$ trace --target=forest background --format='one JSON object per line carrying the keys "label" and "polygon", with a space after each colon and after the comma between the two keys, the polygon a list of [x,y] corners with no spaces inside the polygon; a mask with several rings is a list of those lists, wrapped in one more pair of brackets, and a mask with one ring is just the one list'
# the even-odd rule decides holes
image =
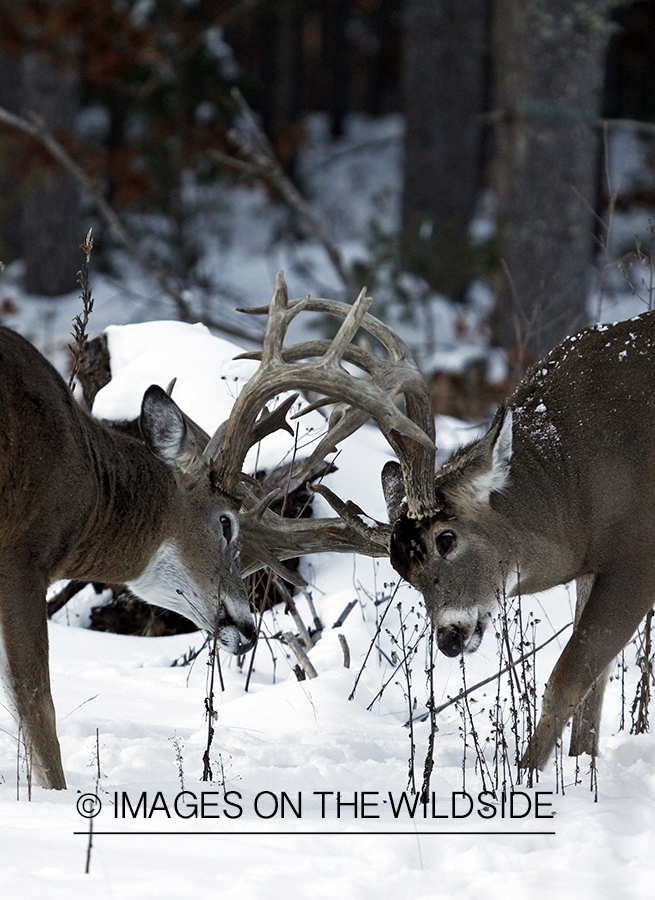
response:
{"label": "forest background", "polygon": [[[202,214],[203,232],[240,227],[223,219],[218,226],[198,200],[203,186],[266,181],[272,200],[280,201],[280,178],[253,162],[256,151],[233,93],[236,87],[259,118],[281,172],[311,203],[313,185],[297,161],[311,133],[310,116],[322,113],[331,140],[345,138],[355,115],[373,121],[395,116],[402,123],[399,198],[391,219],[366,222],[367,256],[353,261],[338,247],[340,210],[320,222],[331,241],[332,293],[351,297],[364,281],[374,293],[385,272],[388,302],[419,319],[435,294],[451,300],[464,315],[475,285],[483,283],[491,298],[483,325],[486,343],[507,352],[506,377],[490,389],[478,368],[473,379],[483,402],[452,399],[468,387],[436,389],[438,410],[476,415],[512,385],[528,363],[600,313],[618,263],[625,273],[633,262],[649,264],[649,230],[609,247],[612,216],[632,209],[647,214],[655,197],[652,147],[655,112],[655,4],[649,0],[619,4],[605,0],[462,0],[446,2],[423,0],[121,0],[1,0],[0,5],[0,107],[31,125],[31,135],[6,116],[0,129],[0,258],[6,265],[21,259],[21,285],[26,294],[57,297],[75,289],[83,235],[94,226],[94,268],[121,278],[120,247],[159,276],[153,292],[170,295],[170,314],[240,333],[231,311],[235,305],[257,304],[205,263],[197,223]],[[316,231],[296,204],[279,220],[280,241],[316,240]],[[637,141],[641,173],[613,175],[626,138]],[[71,164],[54,159],[46,141],[54,141]]]}
{"label": "forest background", "polygon": [[[612,3],[599,0],[261,0],[0,0],[0,260],[0,319],[28,336],[65,370],[71,318],[80,311],[81,242],[93,227],[91,335],[108,325],[168,318],[203,322],[252,349],[259,332],[233,309],[268,302],[276,268],[284,268],[294,297],[308,291],[349,299],[366,283],[384,320],[407,336],[434,388],[435,410],[481,423],[530,362],[568,332],[597,319],[622,318],[652,306],[652,211],[655,200],[655,2]],[[637,642],[618,660],[606,701],[597,780],[588,791],[589,770],[564,756],[565,776],[545,772],[540,787],[554,793],[557,818],[546,834],[531,834],[535,822],[492,823],[481,837],[470,838],[471,821],[449,823],[457,833],[438,838],[423,822],[399,821],[396,837],[384,833],[387,824],[308,814],[303,821],[245,821],[252,834],[238,835],[224,817],[211,834],[180,838],[165,817],[128,824],[172,831],[130,838],[95,835],[90,868],[91,826],[74,807],[79,794],[98,793],[106,809],[99,825],[114,823],[113,792],[198,790],[206,737],[205,670],[201,636],[140,637],[89,630],[92,588],[81,603],[70,602],[50,620],[51,670],[69,792],[26,791],[16,728],[0,702],[0,884],[8,895],[64,897],[172,897],[217,885],[225,897],[429,897],[550,897],[573,891],[579,898],[651,897],[655,827],[655,739],[628,733],[629,700],[652,653]],[[260,792],[402,790],[422,767],[428,738],[424,612],[417,594],[396,582],[388,562],[324,555],[303,561],[324,633],[310,653],[319,677],[299,682],[278,633],[290,626],[283,606],[267,611],[251,687],[235,661],[225,658],[213,758],[218,787],[240,791],[250,806]],[[464,709],[450,704],[465,683],[477,685],[502,666],[491,639],[460,670],[441,654],[433,663],[440,714],[433,786],[438,798],[485,783],[498,737],[513,715],[504,704],[513,680],[480,689]],[[363,428],[345,445],[332,486],[378,518],[383,516],[379,474],[389,452],[376,429]],[[523,609],[551,640],[538,657],[539,694],[566,638],[553,639],[572,619],[572,594],[564,585],[547,597],[525,598]],[[440,458],[475,432],[443,415],[437,418]],[[179,364],[180,338],[157,345],[157,364]],[[406,635],[412,639],[412,665],[394,656]],[[137,386],[128,374],[120,388],[138,408]],[[354,660],[347,670],[337,632],[342,630]],[[398,619],[384,632],[378,626],[382,608]],[[302,618],[313,621],[307,599],[296,598]],[[216,398],[198,390],[209,416]],[[341,629],[331,628],[354,602]]]}

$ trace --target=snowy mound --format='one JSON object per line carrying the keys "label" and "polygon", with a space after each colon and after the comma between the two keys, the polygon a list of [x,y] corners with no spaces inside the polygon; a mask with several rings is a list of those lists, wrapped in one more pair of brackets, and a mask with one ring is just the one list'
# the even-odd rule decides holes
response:
{"label": "snowy mound", "polygon": [[[122,326],[109,326],[106,330],[112,379],[95,397],[93,415],[110,421],[135,419],[139,415],[143,394],[153,382],[164,388],[175,378],[173,398],[183,411],[211,435],[221,423],[229,417],[234,401],[259,365],[256,361],[234,359],[244,350],[236,344],[215,336],[202,324],[190,324],[173,321],[160,321]],[[252,448],[246,459],[246,467],[270,470],[291,461],[294,450],[296,458],[304,458],[311,453],[313,442],[325,429],[326,421],[320,413],[312,412],[298,420],[289,420],[296,434],[279,431],[265,438],[259,447]],[[291,416],[306,404],[300,400],[292,407]],[[283,393],[270,407],[289,395]]]}

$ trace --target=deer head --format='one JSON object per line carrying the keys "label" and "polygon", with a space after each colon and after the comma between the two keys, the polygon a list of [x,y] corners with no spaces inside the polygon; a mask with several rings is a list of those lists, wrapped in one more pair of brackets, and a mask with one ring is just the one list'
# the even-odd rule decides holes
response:
{"label": "deer head", "polygon": [[507,544],[507,530],[492,506],[492,494],[503,492],[508,482],[512,448],[512,412],[500,411],[486,437],[456,452],[434,476],[434,496],[432,509],[421,516],[410,516],[408,497],[414,498],[417,489],[411,479],[407,488],[400,464],[393,462],[387,463],[383,471],[382,480],[390,520],[393,524],[390,542],[390,559],[397,572],[423,594],[428,612],[435,626],[438,647],[446,656],[457,656],[463,651],[472,652],[478,647],[496,601],[503,591],[512,591],[508,583],[510,548]]}
{"label": "deer head", "polygon": [[215,634],[218,644],[229,653],[243,654],[252,647],[256,639],[256,631],[239,564],[239,531],[238,504],[218,489],[211,462],[204,453],[210,437],[187,416],[159,386],[153,385],[145,393],[139,422],[142,435],[149,450],[170,469],[175,481],[176,528],[174,533],[162,542],[142,573],[128,584],[135,593],[147,601],[187,616],[199,627]]}

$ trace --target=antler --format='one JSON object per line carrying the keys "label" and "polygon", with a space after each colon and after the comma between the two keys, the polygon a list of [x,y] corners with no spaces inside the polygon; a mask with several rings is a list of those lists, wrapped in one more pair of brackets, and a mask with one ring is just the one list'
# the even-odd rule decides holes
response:
{"label": "antler", "polygon": [[[312,390],[322,398],[304,408],[298,416],[327,403],[335,404],[326,435],[292,478],[301,482],[315,474],[315,465],[370,418],[378,425],[401,462],[410,516],[421,518],[434,508],[434,419],[427,386],[406,344],[386,326],[367,312],[372,300],[362,291],[353,306],[336,301],[309,297],[289,302],[285,280],[279,273],[270,306],[242,311],[268,316],[262,351],[237,357],[260,360],[260,366],[241,391],[228,418],[207,442],[204,455],[211,468],[213,484],[240,505],[242,573],[247,575],[265,564],[292,583],[303,584],[302,578],[282,564],[284,560],[314,552],[355,552],[370,556],[388,556],[392,526],[377,521],[365,522],[358,506],[343,501],[324,486],[312,486],[338,514],[338,518],[286,519],[269,509],[279,490],[259,500],[252,492],[242,471],[248,449],[277,428],[291,429],[284,417],[299,394],[295,393],[270,413],[265,404],[285,391]],[[332,313],[344,319],[333,340],[316,340],[283,347],[290,323],[303,311]],[[381,344],[388,355],[383,359],[351,343],[360,326]],[[343,363],[355,366],[362,375],[358,377],[345,370]],[[406,411],[402,412],[395,403],[403,396]]]}
{"label": "antler", "polygon": [[[212,458],[217,481],[227,493],[237,493],[244,457],[254,440],[256,415],[266,401],[281,391],[300,389],[314,391],[325,398],[306,408],[303,413],[326,403],[339,402],[330,420],[328,431],[304,465],[302,472],[307,474],[315,464],[370,418],[376,422],[400,460],[407,494],[408,515],[419,519],[435,508],[434,468],[435,464],[434,417],[426,384],[406,344],[386,326],[367,312],[372,300],[362,291],[353,306],[338,301],[307,297],[290,303],[282,273],[277,278],[270,306],[243,311],[252,314],[269,314],[262,352],[243,354],[240,358],[261,359],[261,365],[237,399],[230,418],[211,440],[205,452]],[[334,339],[310,341],[283,348],[284,338],[291,322],[301,311],[328,312],[343,317],[344,321]],[[360,326],[380,342],[387,352],[388,358],[382,359],[352,344],[352,340]],[[363,372],[364,377],[354,377],[343,368],[342,362],[353,364]],[[400,395],[405,398],[405,414],[399,410],[395,402]]]}
{"label": "antler", "polygon": [[244,576],[266,565],[288,581],[300,586],[304,585],[303,578],[283,565],[282,561],[311,553],[328,552],[357,553],[372,557],[384,557],[389,555],[391,528],[389,524],[375,521],[373,525],[366,524],[360,517],[363,513],[356,505],[343,502],[325,486],[310,486],[311,491],[322,494],[339,515],[339,518],[297,519],[284,518],[268,510],[268,504],[275,498],[270,495],[262,503],[240,515],[241,531],[241,567]]}

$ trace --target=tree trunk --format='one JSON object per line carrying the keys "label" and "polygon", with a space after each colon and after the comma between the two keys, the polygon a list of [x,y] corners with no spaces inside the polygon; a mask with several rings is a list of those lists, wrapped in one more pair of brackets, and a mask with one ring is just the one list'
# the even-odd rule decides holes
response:
{"label": "tree trunk", "polygon": [[[76,274],[81,261],[80,245],[84,237],[80,220],[79,193],[74,178],[52,159],[35,156],[32,161],[21,217],[22,254],[25,264],[25,289],[31,293],[53,296],[75,290]],[[79,99],[79,75],[74,63],[56,62],[49,51],[29,48],[22,56],[22,112],[24,116],[37,115],[66,145],[73,135]]]}
{"label": "tree trunk", "polygon": [[487,0],[408,0],[405,16],[405,45],[403,67],[405,123],[404,189],[402,211],[402,250],[404,266],[422,275],[434,288],[457,298],[461,297],[472,274],[472,262],[468,234],[481,182],[482,113],[485,101]]}
{"label": "tree trunk", "polygon": [[265,110],[265,127],[278,158],[287,174],[293,174],[296,154],[301,141],[300,114],[301,105],[302,7],[296,0],[278,0],[267,12],[265,18],[269,23],[268,50],[264,79],[268,86]]}
{"label": "tree trunk", "polygon": [[609,0],[581,0],[572,5],[568,0],[495,0],[493,28],[494,110],[497,119],[492,180],[498,203],[498,242],[503,271],[497,277],[493,334],[497,344],[527,352],[528,360],[538,358],[571,331],[585,325],[586,302],[593,251],[593,223],[600,134],[597,121],[600,111],[604,57],[609,35]]}
{"label": "tree trunk", "polygon": [[[21,255],[20,235],[21,199],[19,185],[19,172],[21,157],[20,149],[21,145],[15,134],[8,129],[1,129],[0,134],[0,261],[6,264]],[[0,50],[0,105],[13,113],[20,113],[20,101],[21,79],[16,57]]]}

